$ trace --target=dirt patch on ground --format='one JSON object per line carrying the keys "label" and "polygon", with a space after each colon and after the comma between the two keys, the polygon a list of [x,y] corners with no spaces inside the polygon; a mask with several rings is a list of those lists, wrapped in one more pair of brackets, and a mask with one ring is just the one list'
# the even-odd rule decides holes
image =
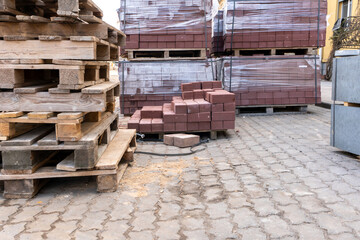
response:
{"label": "dirt patch on ground", "polygon": [[[131,196],[136,197],[143,197],[148,195],[148,190],[145,185],[156,182],[162,187],[166,187],[167,183],[176,178],[180,179],[184,169],[190,166],[189,160],[178,159],[180,161],[168,161],[157,163],[150,164],[145,167],[137,167],[136,164],[132,167],[129,167],[126,171],[126,173],[121,182],[122,187],[126,187],[129,191]],[[212,159],[206,159],[194,157],[193,161],[198,165],[207,165],[211,163]]]}

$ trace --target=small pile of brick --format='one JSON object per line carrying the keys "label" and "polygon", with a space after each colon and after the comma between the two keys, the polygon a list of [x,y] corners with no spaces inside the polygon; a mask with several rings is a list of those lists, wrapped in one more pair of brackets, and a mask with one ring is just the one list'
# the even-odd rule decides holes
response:
{"label": "small pile of brick", "polygon": [[121,25],[121,29],[127,34],[126,49],[147,49],[200,48],[204,48],[211,43],[211,24],[210,17],[212,1],[206,0],[184,0],[180,1],[160,0],[155,1],[143,0],[134,0],[130,1],[122,0],[119,12],[119,17]]}
{"label": "small pile of brick", "polygon": [[[275,4],[273,0],[253,1],[243,1],[229,0],[225,17],[225,34],[224,38],[225,46],[225,50],[230,48],[237,49],[277,48],[313,47],[325,46],[326,36],[327,0],[316,1],[312,0],[278,0]],[[320,12],[319,19],[320,22],[318,27],[318,12]],[[319,46],[318,45],[318,37],[319,39]],[[233,37],[230,36],[234,33]]]}
{"label": "small pile of brick", "polygon": [[198,82],[183,84],[181,85],[182,93],[182,97],[173,97],[172,103],[167,103],[162,106],[146,106],[134,113],[128,123],[128,129],[135,129],[139,132],[144,133],[158,133],[185,132],[208,131],[218,131],[231,129],[235,129],[235,94],[222,89],[222,82],[213,81],[208,82]]}

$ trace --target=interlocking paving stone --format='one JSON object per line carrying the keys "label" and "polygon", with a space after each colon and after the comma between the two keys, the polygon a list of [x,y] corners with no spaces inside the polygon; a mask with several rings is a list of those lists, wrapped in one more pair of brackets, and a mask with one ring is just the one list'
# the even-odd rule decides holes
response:
{"label": "interlocking paving stone", "polygon": [[[350,155],[342,154],[336,149],[329,146],[330,124],[330,110],[309,106],[309,114],[289,115],[237,117],[236,131],[230,131],[207,144],[207,149],[192,156],[164,158],[135,154],[135,161],[125,174],[123,182],[116,193],[96,194],[96,181],[91,179],[83,180],[79,179],[67,180],[65,185],[62,181],[53,181],[42,189],[38,196],[30,200],[22,199],[6,200],[0,197],[0,239],[60,239],[64,237],[68,239],[132,239],[136,240],[161,239],[243,239],[259,240],[266,239],[317,239],[360,239],[360,163]],[[138,144],[138,150],[164,153],[177,153],[189,151],[154,143],[145,142]]]}

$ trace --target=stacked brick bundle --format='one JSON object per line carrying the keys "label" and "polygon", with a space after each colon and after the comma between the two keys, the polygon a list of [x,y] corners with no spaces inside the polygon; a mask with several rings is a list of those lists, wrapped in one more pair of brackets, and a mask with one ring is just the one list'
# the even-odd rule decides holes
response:
{"label": "stacked brick bundle", "polygon": [[162,106],[149,106],[145,107],[141,110],[136,111],[129,121],[128,126],[129,129],[135,129],[140,132],[145,133],[159,133],[209,131],[226,130],[235,128],[235,95],[222,89],[221,82],[196,82],[181,85],[182,91],[182,97],[173,97],[173,101]]}
{"label": "stacked brick bundle", "polygon": [[149,49],[182,48],[205,48],[207,43],[210,44],[211,40],[211,23],[210,19],[211,1],[207,0],[184,0],[180,1],[162,0],[153,1],[147,0],[134,0],[130,1],[122,0],[119,12],[119,16],[122,30],[128,35],[126,46],[127,49]]}
{"label": "stacked brick bundle", "polygon": [[[225,49],[230,49],[232,31],[234,34],[232,48],[238,49],[275,48],[290,48],[317,47],[317,42],[318,36],[320,41],[319,45],[324,47],[326,38],[326,26],[327,4],[327,0],[320,0],[320,7],[318,1],[310,0],[294,0],[290,1],[284,0],[272,1],[274,0],[252,1],[246,1],[228,0],[227,9],[225,16],[225,34],[224,38],[225,44]],[[318,29],[318,10],[320,13],[319,19],[320,24]]]}
{"label": "stacked brick bundle", "polygon": [[[236,105],[241,106],[272,105],[286,105],[313,104],[321,102],[320,83],[321,76],[319,69],[315,74],[315,62],[313,57],[287,56],[266,56],[266,58],[256,57],[247,57],[233,58],[232,70],[231,89],[236,95]],[[230,60],[225,58],[223,63],[224,69],[224,81],[225,89],[230,89]],[[315,80],[317,76],[317,99],[315,91]]]}
{"label": "stacked brick bundle", "polygon": [[180,85],[183,83],[209,81],[213,80],[213,75],[210,63],[203,61],[197,61],[192,61],[152,62],[129,62],[121,63],[119,75],[124,77],[123,100],[122,113],[126,115],[130,115],[145,106],[161,106],[165,103],[170,103],[172,100],[172,96],[180,96],[181,92]]}

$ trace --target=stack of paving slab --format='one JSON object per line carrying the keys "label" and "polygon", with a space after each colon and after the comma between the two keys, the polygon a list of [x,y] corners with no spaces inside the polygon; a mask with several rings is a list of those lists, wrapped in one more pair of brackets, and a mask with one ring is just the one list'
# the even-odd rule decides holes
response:
{"label": "stack of paving slab", "polygon": [[[119,47],[125,43],[125,34],[102,21],[102,11],[90,0],[24,1],[4,0],[0,2],[0,137],[0,150],[2,154],[2,166],[0,179],[5,181],[4,196],[10,198],[33,197],[43,184],[43,179],[62,177],[98,176],[98,191],[114,190],[117,181],[108,179],[116,178],[119,168],[119,163],[124,154],[128,152],[135,133],[134,131],[118,132],[118,114],[114,106],[119,94],[119,83],[109,81],[109,61],[119,59]],[[99,171],[107,170],[100,176]]]}
{"label": "stack of paving slab", "polygon": [[214,74],[210,62],[199,60],[187,60],[185,61],[179,61],[153,62],[149,61],[137,62],[120,62],[119,74],[122,78],[123,84],[121,103],[122,113],[126,115],[130,115],[134,114],[136,110],[140,110],[145,106],[161,106],[165,103],[170,103],[173,96],[181,96],[181,84],[184,83],[208,81],[212,81]]}
{"label": "stack of paving slab", "polygon": [[119,12],[119,16],[122,30],[128,35],[126,50],[143,49],[205,49],[207,44],[211,42],[211,20],[210,16],[211,6],[211,1],[207,0],[186,0],[180,1],[160,0],[156,1],[142,0],[138,0],[130,1],[122,0]]}
{"label": "stack of paving slab", "polygon": [[321,82],[320,67],[320,58],[315,61],[314,56],[279,56],[257,56],[233,58],[232,60],[228,57],[222,59],[222,68],[220,80],[222,79],[226,90],[231,90],[236,96],[236,105],[244,107],[249,106],[253,106],[306,105],[310,104],[321,103],[321,91],[320,86]]}
{"label": "stack of paving slab", "polygon": [[161,106],[165,103],[170,103],[173,96],[181,94],[180,87],[181,83],[186,83],[194,81],[211,81],[215,79],[211,64],[207,61],[207,56],[211,43],[211,0],[187,0],[179,1],[161,0],[157,1],[141,0],[130,1],[122,0],[118,11],[121,28],[127,36],[126,46],[121,49],[122,56],[129,60],[120,62],[119,74],[123,85],[121,103],[122,114],[131,115],[144,106]]}
{"label": "stack of paving slab", "polygon": [[326,33],[327,0],[316,1],[312,0],[291,0],[293,1],[282,0],[274,2],[273,0],[254,1],[240,0],[228,0],[226,10],[224,14],[224,50],[237,49],[279,48],[295,48],[320,47],[325,45]]}
{"label": "stack of paving slab", "polygon": [[222,89],[221,83],[216,81],[198,82],[183,84],[181,85],[182,93],[182,97],[174,97],[171,103],[164,104],[163,106],[149,106],[145,107],[141,110],[136,111],[129,121],[128,126],[129,129],[135,129],[139,132],[144,133],[169,133],[178,132],[221,131],[235,128],[235,95]]}
{"label": "stack of paving slab", "polygon": [[[321,102],[320,81],[321,77],[319,64],[320,60],[316,55],[316,48],[325,46],[327,4],[327,0],[314,1],[310,0],[278,1],[267,0],[261,1],[233,0],[227,0],[224,10],[214,9],[213,20],[213,52],[218,56],[223,56],[218,72],[223,75],[217,79],[223,81],[226,89],[236,94],[236,104],[238,108],[254,108],[269,107],[273,108],[294,107],[301,107],[295,109],[301,109],[307,105]],[[223,36],[222,40],[219,36]]]}

